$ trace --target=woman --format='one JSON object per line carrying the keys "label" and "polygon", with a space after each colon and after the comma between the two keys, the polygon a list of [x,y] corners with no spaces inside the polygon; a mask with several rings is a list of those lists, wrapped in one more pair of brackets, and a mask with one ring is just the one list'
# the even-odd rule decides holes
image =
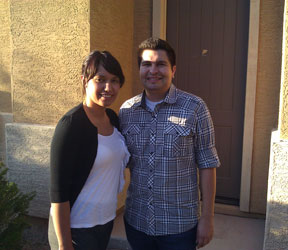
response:
{"label": "woman", "polygon": [[117,194],[122,188],[124,183],[123,172],[129,158],[129,153],[125,145],[124,139],[117,129],[119,125],[117,116],[113,110],[106,108],[113,103],[124,82],[124,77],[120,64],[108,51],[92,51],[83,62],[81,76],[84,101],[64,115],[57,124],[51,146],[51,186],[50,190],[51,202],[49,225],[49,242],[52,249],[68,250],[73,249],[98,250],[106,249],[111,234],[117,206]]}

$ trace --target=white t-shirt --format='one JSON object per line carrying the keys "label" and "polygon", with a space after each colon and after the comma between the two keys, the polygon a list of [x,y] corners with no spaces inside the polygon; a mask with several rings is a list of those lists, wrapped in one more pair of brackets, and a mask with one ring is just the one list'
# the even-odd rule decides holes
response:
{"label": "white t-shirt", "polygon": [[103,136],[98,133],[98,144],[97,155],[94,164],[83,188],[77,198],[72,208],[70,218],[71,228],[88,228],[97,225],[102,225],[114,219],[116,215],[117,203],[117,195],[122,189],[124,185],[124,171],[130,155],[125,144],[124,138],[116,128],[114,128],[113,134],[109,136]]}
{"label": "white t-shirt", "polygon": [[163,100],[155,102],[151,101],[146,97],[145,100],[147,106],[148,106],[153,112],[157,104],[164,102],[163,101]]}

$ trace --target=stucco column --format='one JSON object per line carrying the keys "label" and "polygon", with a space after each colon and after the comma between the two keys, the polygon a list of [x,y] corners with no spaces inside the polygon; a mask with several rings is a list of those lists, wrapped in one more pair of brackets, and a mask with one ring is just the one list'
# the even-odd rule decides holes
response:
{"label": "stucco column", "polygon": [[282,62],[282,68],[281,83],[280,104],[279,126],[280,134],[280,138],[284,139],[288,139],[288,5],[286,0],[285,2],[284,14],[283,33]]}
{"label": "stucco column", "polygon": [[265,227],[264,250],[281,250],[287,249],[288,243],[288,227],[287,223],[288,219],[288,195],[287,191],[288,187],[288,116],[288,99],[287,101],[288,93],[288,6],[285,0],[283,30],[282,65],[281,82],[280,101],[278,131],[272,132],[271,142],[270,159],[267,198],[266,223]]}

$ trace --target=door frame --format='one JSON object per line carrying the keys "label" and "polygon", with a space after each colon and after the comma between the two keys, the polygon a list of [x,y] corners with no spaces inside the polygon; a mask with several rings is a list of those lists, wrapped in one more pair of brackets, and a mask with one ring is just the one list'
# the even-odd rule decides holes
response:
{"label": "door frame", "polygon": [[[245,109],[243,134],[242,163],[241,176],[240,199],[240,211],[246,212],[250,212],[251,171],[252,167],[254,124],[255,111],[256,93],[257,72],[258,58],[258,48],[259,26],[260,4],[260,0],[250,0],[249,26],[248,45],[247,70],[246,80]],[[160,0],[158,1],[153,1],[152,30],[152,36],[166,39],[167,0]]]}

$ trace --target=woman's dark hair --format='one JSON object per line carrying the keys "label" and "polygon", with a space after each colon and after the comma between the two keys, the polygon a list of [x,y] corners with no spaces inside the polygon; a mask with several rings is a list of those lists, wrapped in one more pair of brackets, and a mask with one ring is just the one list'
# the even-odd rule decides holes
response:
{"label": "woman's dark hair", "polygon": [[138,48],[138,66],[140,67],[142,60],[142,55],[144,50],[162,50],[166,51],[168,58],[172,68],[175,64],[176,66],[176,55],[174,50],[167,41],[163,40],[159,38],[150,37],[141,43]]}
{"label": "woman's dark hair", "polygon": [[90,53],[84,60],[82,66],[82,72],[83,80],[82,91],[84,96],[86,92],[85,89],[85,85],[89,80],[94,78],[98,71],[100,65],[103,66],[106,71],[118,77],[120,81],[120,87],[122,87],[124,83],[125,79],[120,65],[116,58],[112,56],[110,52],[106,51],[101,51],[95,50]]}

